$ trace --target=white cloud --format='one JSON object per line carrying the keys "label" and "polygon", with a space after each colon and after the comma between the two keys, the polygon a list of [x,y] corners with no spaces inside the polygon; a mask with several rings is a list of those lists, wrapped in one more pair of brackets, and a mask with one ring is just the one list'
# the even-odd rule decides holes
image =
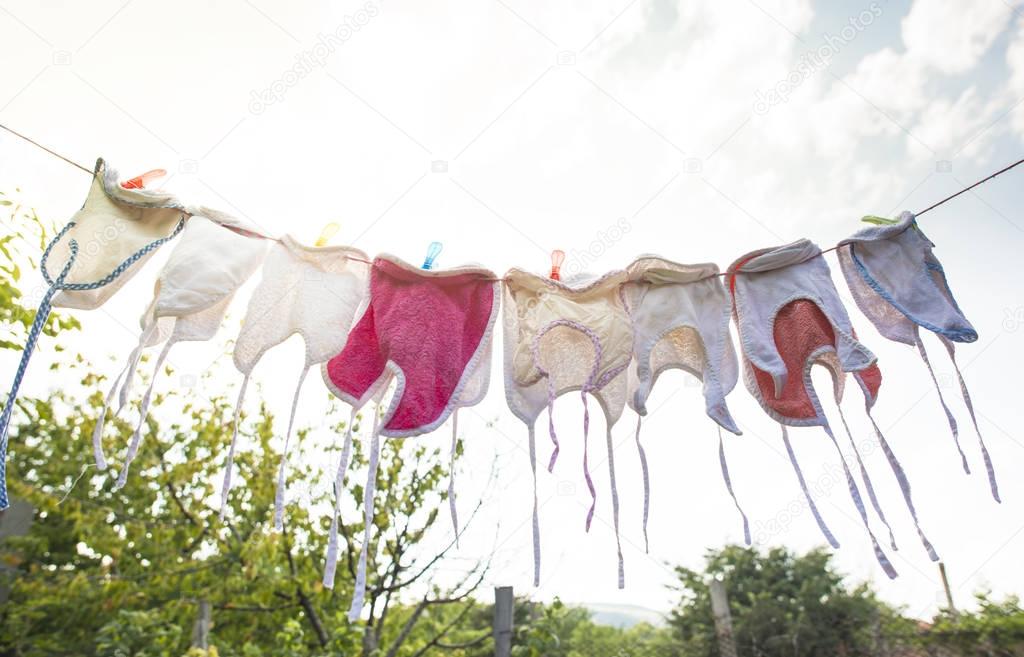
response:
{"label": "white cloud", "polygon": [[924,65],[935,69],[945,74],[963,73],[971,69],[990,46],[1009,21],[1013,11],[1009,6],[1000,2],[974,2],[967,4],[953,0],[916,0],[902,25],[902,36],[910,57]]}
{"label": "white cloud", "polygon": [[1017,31],[1006,52],[1006,63],[1010,70],[1010,77],[1008,85],[1008,94],[1016,105],[1011,112],[1010,124],[1015,134],[1024,142],[1024,106],[1021,102],[1024,98],[1024,17],[1017,22]]}
{"label": "white cloud", "polygon": [[985,99],[980,97],[974,86],[967,88],[957,99],[951,101],[944,98],[937,99],[927,104],[916,124],[914,130],[921,140],[935,148],[938,153],[948,157],[958,154],[970,157],[976,157],[983,152],[989,133],[987,129],[1005,104],[1003,97]]}

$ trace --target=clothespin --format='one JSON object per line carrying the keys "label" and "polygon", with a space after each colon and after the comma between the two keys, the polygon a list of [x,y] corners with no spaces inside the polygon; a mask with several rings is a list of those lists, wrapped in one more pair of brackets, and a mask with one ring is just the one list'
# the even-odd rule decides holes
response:
{"label": "clothespin", "polygon": [[121,186],[126,189],[140,189],[145,187],[154,181],[167,175],[167,171],[163,169],[154,169],[130,179],[121,183]]}
{"label": "clothespin", "polygon": [[868,215],[861,218],[861,221],[867,223],[875,225],[890,225],[898,223],[897,220],[880,217],[871,215]]}
{"label": "clothespin", "polygon": [[340,224],[332,222],[325,225],[321,231],[320,234],[315,243],[315,247],[323,247],[327,245],[330,240],[340,229]]}
{"label": "clothespin", "polygon": [[434,261],[443,249],[443,246],[441,242],[434,241],[429,245],[426,257],[421,268],[425,270],[433,269]]}
{"label": "clothespin", "polygon": [[[871,215],[862,217],[861,221],[867,223],[875,225],[893,225],[898,223],[898,220],[885,218]],[[921,230],[915,220],[911,225],[915,230],[921,233]]]}
{"label": "clothespin", "polygon": [[551,254],[551,264],[550,279],[561,281],[560,270],[565,258],[565,253],[561,250],[554,250]]}

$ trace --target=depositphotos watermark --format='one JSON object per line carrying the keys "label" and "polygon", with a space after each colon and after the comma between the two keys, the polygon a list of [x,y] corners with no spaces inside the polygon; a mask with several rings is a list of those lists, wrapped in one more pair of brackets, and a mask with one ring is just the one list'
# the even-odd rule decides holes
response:
{"label": "depositphotos watermark", "polygon": [[572,249],[568,252],[566,260],[563,264],[562,271],[571,276],[582,274],[595,261],[604,255],[609,249],[623,238],[632,228],[630,221],[625,217],[621,217],[612,224],[596,232],[594,238],[585,250]]}
{"label": "depositphotos watermark", "polygon": [[248,109],[254,115],[262,114],[269,106],[282,101],[289,90],[316,69],[325,66],[329,58],[357,32],[367,25],[371,19],[379,15],[380,11],[379,5],[371,0],[365,3],[362,8],[350,15],[346,14],[333,31],[320,33],[315,44],[308,50],[303,50],[295,56],[296,63],[282,72],[280,76],[263,89],[251,91]]}
{"label": "depositphotos watermark", "polygon": [[835,35],[828,33],[823,34],[822,39],[823,43],[815,49],[804,53],[786,77],[776,82],[774,86],[766,91],[756,90],[753,107],[755,114],[764,115],[774,106],[788,102],[790,95],[817,72],[827,67],[831,62],[832,58],[883,14],[883,9],[877,2],[873,2],[868,8],[849,18],[849,22]]}

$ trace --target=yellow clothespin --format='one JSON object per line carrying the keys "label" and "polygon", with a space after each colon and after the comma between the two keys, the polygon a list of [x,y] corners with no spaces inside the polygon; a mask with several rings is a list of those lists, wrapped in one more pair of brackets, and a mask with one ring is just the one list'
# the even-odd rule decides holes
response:
{"label": "yellow clothespin", "polygon": [[315,247],[322,247],[327,245],[330,240],[340,229],[340,224],[332,222],[325,225],[315,243]]}

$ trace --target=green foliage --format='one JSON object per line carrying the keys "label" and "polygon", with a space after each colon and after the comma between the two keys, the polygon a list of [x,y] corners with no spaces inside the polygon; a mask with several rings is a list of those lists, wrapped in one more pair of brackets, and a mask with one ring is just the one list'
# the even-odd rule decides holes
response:
{"label": "green foliage", "polygon": [[707,553],[705,571],[700,573],[681,567],[676,569],[683,599],[669,621],[688,655],[713,657],[719,655],[712,613],[708,577],[720,578],[726,586],[737,649],[746,653],[771,657],[813,655],[869,654],[874,642],[873,630],[883,620],[896,615],[877,599],[865,584],[848,591],[830,564],[831,554],[817,549],[799,557],[783,548],[773,548],[764,553],[737,545]]}
{"label": "green foliage", "polygon": [[122,610],[117,612],[115,618],[100,628],[96,638],[96,654],[100,657],[177,657],[179,653],[174,648],[180,644],[183,633],[182,628],[165,620],[157,611],[134,611]]}
{"label": "green foliage", "polygon": [[956,648],[964,655],[986,655],[1015,656],[1024,655],[1024,611],[1017,596],[1011,596],[1001,602],[993,601],[988,593],[978,593],[976,597],[977,611],[955,614],[945,611],[937,617],[929,630],[920,634],[921,643],[927,647],[943,646]]}
{"label": "green foliage", "polygon": [[[49,234],[53,232],[53,226],[46,226],[33,210],[25,210],[19,201],[10,199],[4,192],[0,192],[0,207],[8,216],[5,222],[5,234],[0,237],[0,349],[19,350],[23,347],[29,329],[35,318],[37,304],[45,290],[45,284],[41,277],[30,282],[28,295],[23,288],[23,272],[37,268],[37,263],[30,254],[39,254],[45,246]],[[76,319],[53,313],[43,327],[43,335],[53,337],[61,331],[80,327]]]}
{"label": "green foliage", "polygon": [[[583,608],[567,606],[557,599],[552,604],[544,606],[531,606],[534,617],[525,619],[517,635],[512,657],[669,657],[679,654],[679,646],[668,630],[641,623],[630,628],[622,629],[593,623],[590,612]],[[527,608],[525,603],[520,607]]]}

